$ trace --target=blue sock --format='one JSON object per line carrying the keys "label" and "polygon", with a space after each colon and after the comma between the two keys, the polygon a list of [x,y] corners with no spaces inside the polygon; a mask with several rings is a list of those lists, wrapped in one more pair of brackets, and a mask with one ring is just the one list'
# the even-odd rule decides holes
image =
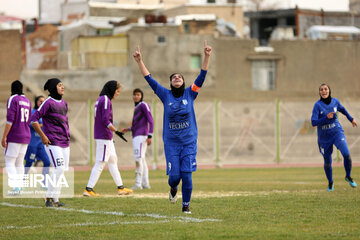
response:
{"label": "blue sock", "polygon": [[190,204],[191,196],[193,187],[192,182],[192,173],[190,172],[181,172],[182,184],[182,193],[183,207],[185,206],[189,206]]}
{"label": "blue sock", "polygon": [[352,161],[350,155],[346,156],[344,156],[344,165],[346,173],[347,178],[348,177],[351,177]]}
{"label": "blue sock", "polygon": [[324,167],[325,173],[329,183],[332,183],[333,182],[333,178],[332,173],[333,173],[332,168],[332,161],[331,156],[328,158],[323,160],[325,161],[324,163]]}
{"label": "blue sock", "polygon": [[169,176],[168,183],[171,188],[175,190],[177,190],[177,187],[180,182],[180,175],[171,175],[173,176]]}
{"label": "blue sock", "polygon": [[23,173],[27,174],[34,161],[30,160],[29,160],[25,162],[25,167],[24,165],[25,169],[25,172]]}

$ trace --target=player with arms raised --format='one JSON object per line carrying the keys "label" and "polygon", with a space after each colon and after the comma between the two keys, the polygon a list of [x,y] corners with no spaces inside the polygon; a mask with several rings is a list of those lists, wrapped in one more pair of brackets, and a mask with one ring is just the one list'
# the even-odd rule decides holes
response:
{"label": "player with arms raised", "polygon": [[171,188],[169,195],[170,202],[175,203],[177,198],[177,187],[182,179],[182,196],[183,200],[182,209],[183,213],[191,213],[189,206],[193,187],[192,180],[192,172],[196,171],[197,165],[196,159],[197,149],[197,141],[198,133],[194,107],[194,102],[198,94],[199,90],[202,86],[206,76],[212,48],[208,46],[205,39],[204,48],[204,57],[201,72],[193,83],[187,89],[185,86],[184,78],[180,73],[175,73],[170,76],[170,90],[160,85],[151,75],[147,68],[145,67],[139,47],[138,46],[133,56],[141,72],[152,89],[162,102],[164,107],[163,128],[163,139],[167,168],[168,182]]}

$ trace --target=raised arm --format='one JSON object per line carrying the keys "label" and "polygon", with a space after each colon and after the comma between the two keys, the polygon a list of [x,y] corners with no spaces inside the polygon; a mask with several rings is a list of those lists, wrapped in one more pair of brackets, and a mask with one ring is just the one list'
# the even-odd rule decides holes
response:
{"label": "raised arm", "polygon": [[202,69],[206,71],[208,70],[209,61],[212,51],[212,47],[208,45],[207,46],[207,42],[205,39],[204,44],[204,56],[205,54],[202,65]]}
{"label": "raised arm", "polygon": [[138,64],[138,66],[140,70],[144,77],[149,75],[150,73],[146,67],[142,59],[142,56],[140,51],[140,47],[138,45],[136,49],[136,50],[133,55],[133,56],[135,60]]}

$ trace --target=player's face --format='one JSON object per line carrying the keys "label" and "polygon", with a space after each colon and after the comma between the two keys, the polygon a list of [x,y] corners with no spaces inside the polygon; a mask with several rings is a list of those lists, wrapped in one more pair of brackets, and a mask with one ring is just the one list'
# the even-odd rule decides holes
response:
{"label": "player's face", "polygon": [[326,98],[329,96],[329,90],[328,86],[324,85],[320,87],[319,92],[321,97],[325,99]]}
{"label": "player's face", "polygon": [[173,75],[171,79],[171,83],[173,87],[178,88],[182,86],[184,81],[183,80],[182,76],[180,74],[176,74],[174,75]]}
{"label": "player's face", "polygon": [[140,92],[135,92],[133,96],[133,101],[136,103],[140,102],[142,96]]}
{"label": "player's face", "polygon": [[40,97],[37,101],[36,105],[37,103],[37,107],[40,107],[41,103],[42,104],[45,99],[44,97]]}
{"label": "player's face", "polygon": [[113,99],[116,99],[120,94],[120,89],[122,88],[119,88],[121,87],[117,88],[114,94]]}
{"label": "player's face", "polygon": [[56,87],[57,89],[58,94],[62,96],[64,95],[64,86],[62,82],[59,82]]}

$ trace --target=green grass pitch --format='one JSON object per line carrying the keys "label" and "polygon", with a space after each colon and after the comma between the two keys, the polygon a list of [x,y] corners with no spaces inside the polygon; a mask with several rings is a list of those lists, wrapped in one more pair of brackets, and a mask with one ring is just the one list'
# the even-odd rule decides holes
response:
{"label": "green grass pitch", "polygon": [[[360,195],[359,188],[351,188],[344,178],[344,167],[334,167],[334,192],[327,192],[327,182],[322,167],[311,168],[274,168],[200,169],[192,175],[194,187],[191,204],[191,216],[181,213],[181,197],[176,204],[169,204],[167,178],[164,170],[150,171],[151,189],[137,191],[131,196],[116,196],[116,188],[108,171],[104,170],[94,190],[102,195],[97,198],[88,198],[80,196],[88,180],[90,172],[75,172],[75,197],[70,199],[60,199],[68,206],[64,208],[45,208],[43,199],[11,199],[0,197],[0,239],[199,239],[360,239]],[[134,184],[134,171],[121,170],[121,174],[125,185],[129,187]],[[360,167],[353,167],[352,177],[360,184]]]}

